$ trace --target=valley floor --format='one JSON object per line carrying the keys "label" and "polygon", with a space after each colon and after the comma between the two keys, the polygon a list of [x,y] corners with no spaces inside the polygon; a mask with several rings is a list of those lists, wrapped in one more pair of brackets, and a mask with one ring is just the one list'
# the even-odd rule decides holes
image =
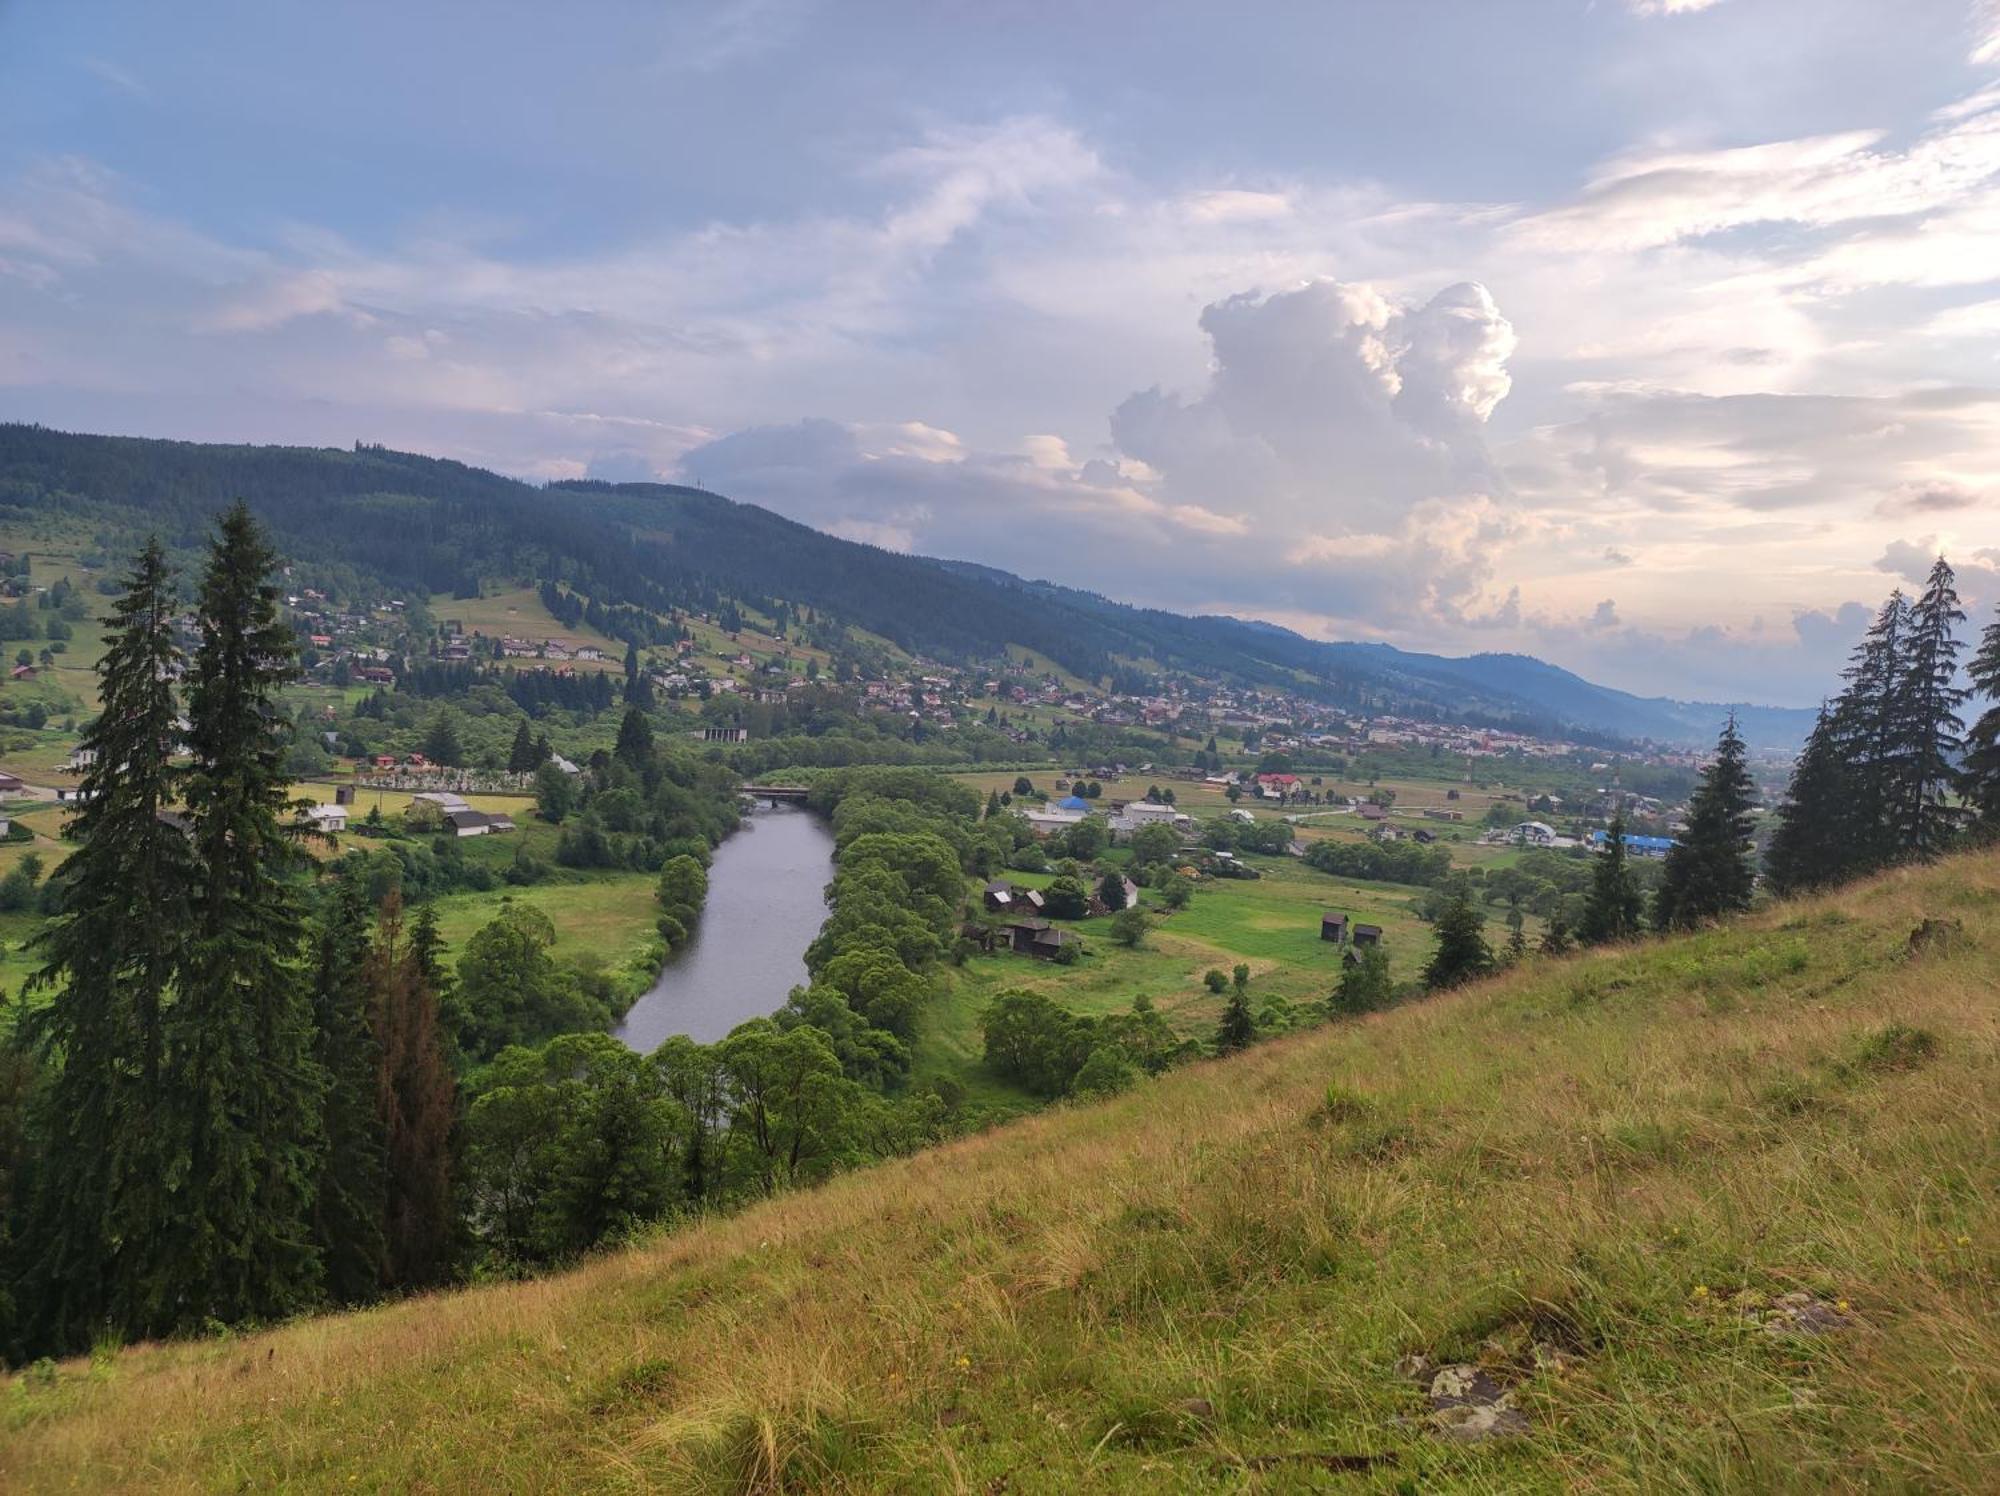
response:
{"label": "valley floor", "polygon": [[[2000,1472],[2000,854],[1886,878],[1699,937],[1527,966],[1476,988],[1174,1072],[1103,1105],[1059,1109],[636,1246],[557,1278],[446,1295],[246,1336],[134,1349],[17,1376],[0,1388],[0,1488],[15,1489],[1092,1491],[1993,1489]],[[1479,1366],[1526,1432],[1477,1444],[1449,1439],[1403,1357]],[[1925,918],[1959,922],[1959,931],[1912,953],[1910,932]]]}

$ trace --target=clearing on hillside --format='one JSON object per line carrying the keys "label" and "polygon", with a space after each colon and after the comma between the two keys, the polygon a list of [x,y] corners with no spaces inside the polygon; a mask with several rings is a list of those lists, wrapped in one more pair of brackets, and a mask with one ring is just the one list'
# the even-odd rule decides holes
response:
{"label": "clearing on hillside", "polygon": [[1478,987],[1176,1072],[1098,1106],[1065,1108],[645,1243],[555,1279],[451,1294],[251,1335],[118,1352],[16,1376],[0,1396],[0,1485],[12,1490],[122,1489],[859,1491],[1610,1490],[1993,1489],[2000,1438],[2000,1259],[1994,1209],[2000,1178],[2000,853],[1885,877],[1704,935],[1527,966]]}

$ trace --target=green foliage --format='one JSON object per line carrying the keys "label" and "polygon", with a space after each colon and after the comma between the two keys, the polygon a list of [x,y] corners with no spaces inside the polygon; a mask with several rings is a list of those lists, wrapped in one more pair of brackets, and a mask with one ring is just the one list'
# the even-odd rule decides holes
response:
{"label": "green foliage", "polygon": [[1435,922],[1434,932],[1436,943],[1423,975],[1425,986],[1433,990],[1454,987],[1492,971],[1495,960],[1483,934],[1484,916],[1462,888],[1449,901]]}
{"label": "green foliage", "polygon": [[1203,974],[1203,982],[1209,992],[1219,995],[1226,991],[1230,985],[1228,976],[1218,968],[1210,968]]}
{"label": "green foliage", "polygon": [[1751,839],[1751,815],[1756,793],[1745,762],[1745,749],[1732,714],[1719,738],[1717,748],[1692,799],[1685,829],[1667,853],[1662,881],[1655,898],[1654,923],[1660,929],[1688,929],[1749,909],[1754,890],[1755,872]]}
{"label": "green foliage", "polygon": [[1344,966],[1338,986],[1329,1003],[1330,1011],[1337,1016],[1356,1016],[1386,1008],[1394,996],[1386,952],[1377,944],[1356,951],[1354,963]]}
{"label": "green foliage", "polygon": [[1615,813],[1607,829],[1604,850],[1596,856],[1591,881],[1577,935],[1582,944],[1595,945],[1630,939],[1641,933],[1644,898],[1630,867],[1628,850],[1625,843],[1626,825],[1622,813]]}
{"label": "green foliage", "polygon": [[1120,911],[1113,919],[1111,925],[1111,938],[1117,944],[1132,950],[1142,945],[1151,926],[1151,919],[1144,910],[1135,907]]}
{"label": "green foliage", "polygon": [[1239,981],[1233,991],[1215,1035],[1215,1050],[1221,1054],[1233,1053],[1249,1047],[1256,1039],[1256,1027],[1247,999],[1246,984]]}

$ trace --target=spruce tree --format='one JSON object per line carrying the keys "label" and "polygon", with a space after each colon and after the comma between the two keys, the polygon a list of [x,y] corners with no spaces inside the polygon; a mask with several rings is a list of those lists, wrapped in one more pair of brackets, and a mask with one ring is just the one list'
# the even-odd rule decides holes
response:
{"label": "spruce tree", "polygon": [[1465,886],[1455,889],[1438,914],[1434,927],[1435,948],[1423,974],[1424,986],[1433,990],[1452,988],[1491,972],[1494,966],[1493,954],[1483,934],[1484,917]]}
{"label": "spruce tree", "polygon": [[1908,606],[1899,588],[1885,603],[1843,673],[1847,685],[1832,707],[1831,726],[1834,747],[1845,768],[1848,792],[1839,804],[1829,807],[1828,831],[1841,839],[1842,878],[1884,866],[1897,854],[1895,808],[1904,801],[1911,774],[1907,750],[1909,739],[1899,684],[1904,670]]}
{"label": "spruce tree", "polygon": [[1567,922],[1559,915],[1551,917],[1545,928],[1538,947],[1541,954],[1552,956],[1560,956],[1568,954],[1574,946]]}
{"label": "spruce tree", "polygon": [[1718,740],[1715,755],[1702,772],[1700,783],[1692,798],[1685,831],[1667,853],[1662,882],[1655,899],[1655,926],[1661,930],[1690,929],[1749,908],[1755,883],[1750,814],[1755,790],[1747,768],[1745,749],[1732,712]]}
{"label": "spruce tree", "polygon": [[1615,811],[1607,832],[1605,849],[1597,858],[1577,935],[1582,944],[1593,945],[1629,939],[1641,932],[1644,900],[1629,863],[1623,811]]}
{"label": "spruce tree", "polygon": [[650,765],[654,749],[652,730],[645,712],[637,707],[628,707],[621,721],[614,750],[614,758],[641,773]]}
{"label": "spruce tree", "polygon": [[101,711],[80,738],[89,759],[68,831],[78,847],[50,880],[57,913],[35,943],[45,962],[31,981],[53,995],[33,1016],[29,1034],[52,1065],[41,1135],[45,1143],[30,1231],[35,1274],[23,1302],[37,1311],[31,1328],[40,1343],[59,1350],[81,1349],[103,1327],[133,1337],[158,1327],[148,1304],[150,1266],[160,1258],[173,1168],[160,1118],[166,1080],[166,1022],[188,928],[194,862],[187,837],[164,817],[179,799],[176,679],[182,666],[172,630],[173,588],[163,551],[155,540],[141,552],[107,623],[107,647],[98,665]]}
{"label": "spruce tree", "polygon": [[538,768],[541,761],[537,755],[534,741],[530,733],[527,719],[523,718],[519,723],[509,751],[508,770],[514,773],[528,773]]}
{"label": "spruce tree", "polygon": [[[439,1018],[435,986],[429,974],[434,948],[420,948],[415,936],[404,942],[400,896],[392,892],[382,904],[377,933],[368,961],[369,1019],[379,1059],[373,1095],[386,1146],[385,1219],[388,1281],[395,1287],[425,1287],[439,1282],[449,1269],[452,1243],[451,1146],[457,1108],[455,1083]],[[419,915],[419,926],[436,935],[428,908]]]}
{"label": "spruce tree", "polygon": [[1765,873],[1774,892],[1787,897],[1838,883],[1858,865],[1850,835],[1855,821],[1848,805],[1855,791],[1832,708],[1824,704],[1796,762],[1765,859]]}
{"label": "spruce tree", "polygon": [[312,935],[312,993],[315,1039],[314,1057],[327,1082],[323,1121],[324,1148],[314,1188],[313,1225],[328,1295],[339,1304],[357,1304],[376,1296],[385,1275],[384,1205],[384,1131],[377,1107],[378,1046],[370,1022],[370,922],[362,889],[354,878],[342,878],[329,890]]}
{"label": "spruce tree", "polygon": [[1953,571],[1941,555],[1931,570],[1924,591],[1908,609],[1899,676],[1894,694],[1898,741],[1895,756],[1900,772],[1895,782],[1899,797],[1890,809],[1894,856],[1928,861],[1941,854],[1956,835],[1962,818],[1955,800],[1963,723],[1956,711],[1969,694],[1957,684],[1957,658],[1961,648],[1955,629],[1965,618],[1955,590]]}
{"label": "spruce tree", "polygon": [[2000,834],[2000,611],[1982,633],[1981,643],[1967,670],[1978,695],[1989,704],[1968,732],[1964,765],[1966,797],[1977,811],[1981,831],[1989,835]]}
{"label": "spruce tree", "polygon": [[295,675],[293,635],[279,615],[277,592],[268,580],[277,561],[245,506],[238,504],[222,519],[198,596],[199,641],[187,700],[193,763],[186,778],[186,802],[198,872],[184,980],[167,1025],[166,1123],[176,1154],[168,1181],[172,1197],[167,1246],[157,1261],[156,1330],[280,1318],[312,1304],[320,1292],[320,1266],[310,1220],[318,1149],[324,1082],[312,1055],[312,1015],[298,960],[302,921],[297,875],[303,855],[290,832],[303,806],[290,799],[282,768],[289,732],[277,695]]}
{"label": "spruce tree", "polygon": [[1216,1034],[1215,1047],[1219,1054],[1235,1053],[1248,1047],[1255,1040],[1255,1024],[1249,1005],[1246,986],[1239,984],[1234,989]]}

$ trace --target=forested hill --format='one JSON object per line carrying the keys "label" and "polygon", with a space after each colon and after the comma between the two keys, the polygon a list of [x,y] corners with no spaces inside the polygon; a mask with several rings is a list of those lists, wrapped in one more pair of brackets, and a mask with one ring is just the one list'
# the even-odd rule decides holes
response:
{"label": "forested hill", "polygon": [[[711,608],[721,596],[809,605],[915,652],[953,661],[995,657],[1008,644],[1027,649],[1084,677],[1141,687],[1138,660],[1241,683],[1296,688],[1334,702],[1472,721],[1666,741],[1707,742],[1726,707],[1632,697],[1523,656],[1434,657],[1377,645],[1325,644],[1267,624],[1137,609],[1088,592],[1022,579],[983,566],[904,555],[831,537],[757,507],[679,485],[572,482],[539,487],[460,463],[360,445],[352,450],[208,444],[62,433],[37,426],[0,423],[0,509],[80,519],[119,545],[152,528],[176,550],[199,546],[217,509],[239,496],[270,524],[289,554],[415,589],[471,596],[484,581],[561,582],[610,608]],[[1745,735],[1755,744],[1791,746],[1811,727],[1809,712],[1748,708]]]}

